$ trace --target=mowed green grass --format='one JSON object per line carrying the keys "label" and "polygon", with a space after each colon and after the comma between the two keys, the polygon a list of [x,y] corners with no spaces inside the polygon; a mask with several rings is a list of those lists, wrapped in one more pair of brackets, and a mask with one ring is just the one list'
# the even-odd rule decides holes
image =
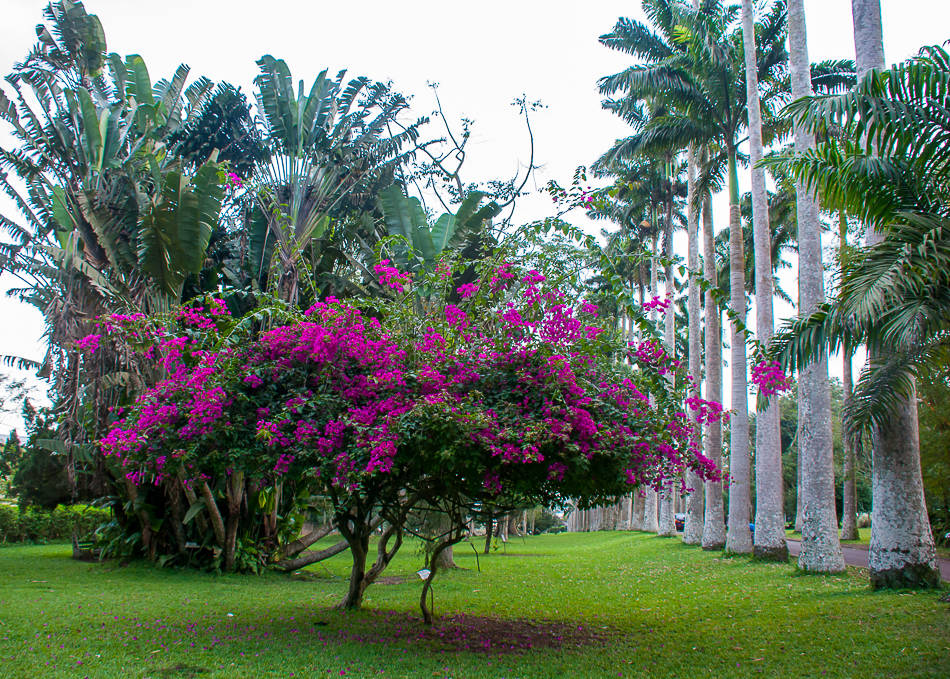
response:
{"label": "mowed green grass", "polygon": [[480,573],[470,545],[456,547],[457,571],[440,574],[435,583],[435,608],[442,621],[432,632],[424,631],[418,616],[420,553],[409,543],[385,574],[398,582],[370,587],[363,612],[346,614],[331,609],[344,593],[348,554],[307,569],[305,575],[225,576],[154,568],[147,565],[89,564],[71,560],[69,545],[7,547],[0,549],[0,677],[182,678],[241,677],[503,677],[507,678],[642,677],[950,677],[950,604],[939,600],[946,592],[871,592],[861,570],[834,577],[800,575],[792,566],[757,563],[742,557],[727,558],[647,534],[611,532],[543,536],[510,541],[506,551],[480,557]]}

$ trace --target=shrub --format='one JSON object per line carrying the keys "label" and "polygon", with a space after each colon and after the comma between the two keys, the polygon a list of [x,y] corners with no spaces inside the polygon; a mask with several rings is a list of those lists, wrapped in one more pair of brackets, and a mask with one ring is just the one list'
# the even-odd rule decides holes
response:
{"label": "shrub", "polygon": [[89,536],[99,525],[111,519],[108,510],[81,505],[67,506],[60,506],[50,510],[31,508],[22,511],[14,505],[0,505],[0,543],[34,542],[39,543],[68,539],[75,533],[80,536]]}

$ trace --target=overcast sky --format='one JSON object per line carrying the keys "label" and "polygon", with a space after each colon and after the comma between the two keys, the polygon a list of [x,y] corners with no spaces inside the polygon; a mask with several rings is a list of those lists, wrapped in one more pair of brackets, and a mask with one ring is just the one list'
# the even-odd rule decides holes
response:
{"label": "overcast sky", "polygon": [[[286,60],[294,77],[309,84],[324,67],[393,82],[394,88],[412,97],[413,110],[419,115],[429,115],[435,103],[426,83],[438,81],[440,98],[450,118],[469,117],[476,121],[466,164],[468,181],[510,177],[527,165],[529,148],[523,124],[510,102],[523,94],[547,106],[532,117],[538,172],[529,189],[540,188],[551,178],[567,185],[576,166],[589,164],[617,138],[627,133],[621,122],[601,109],[596,86],[597,77],[623,69],[630,58],[600,46],[596,37],[610,30],[619,16],[643,19],[637,0],[580,2],[517,0],[482,0],[476,3],[439,0],[337,2],[274,0],[267,1],[169,0],[158,2],[120,0],[89,0],[87,10],[100,16],[111,52],[143,55],[153,81],[170,75],[180,62],[190,64],[193,74],[238,84],[250,95],[258,57],[267,53]],[[940,43],[950,37],[950,4],[945,0],[882,0],[886,57],[890,63],[913,55],[921,45]],[[850,4],[847,0],[805,0],[811,60],[854,57]],[[41,21],[46,0],[5,0],[0,26],[0,71],[7,74],[15,62],[22,59],[35,42],[34,25]],[[40,359],[42,354],[40,313],[5,298],[0,301],[0,354],[14,354]],[[550,200],[539,195],[520,201],[517,219],[528,221],[550,213]],[[793,297],[797,287],[793,276],[783,285]],[[13,421],[6,415],[0,422],[1,432]],[[716,221],[721,225],[727,214],[720,208]],[[12,282],[3,278],[0,284],[5,290]],[[0,202],[5,215],[10,203]]]}

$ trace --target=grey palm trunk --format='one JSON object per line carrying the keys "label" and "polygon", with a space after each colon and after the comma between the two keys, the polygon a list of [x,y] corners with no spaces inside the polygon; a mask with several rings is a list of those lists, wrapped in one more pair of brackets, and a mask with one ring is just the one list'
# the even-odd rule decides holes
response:
{"label": "grey palm trunk", "polygon": [[[835,497],[830,393],[827,356],[822,356],[803,369],[799,377],[798,442],[802,540],[798,563],[801,569],[812,572],[840,572],[846,568],[839,541]],[[799,254],[799,313],[808,314],[824,301],[824,291],[819,214],[815,196],[800,183],[796,183]],[[803,0],[790,0],[787,5],[789,16],[789,47],[792,95],[794,99],[812,95],[806,28]],[[802,153],[815,145],[814,137],[797,124],[794,129],[796,153]]]}
{"label": "grey palm trunk", "polygon": [[[698,215],[694,205],[695,199],[696,164],[694,151],[691,147],[688,152],[687,199],[687,228],[688,248],[687,263],[689,272],[688,291],[688,373],[690,378],[689,391],[691,397],[700,398],[701,372],[701,323],[698,224]],[[689,471],[685,482],[690,491],[686,501],[683,541],[686,544],[698,545],[702,543],[704,511],[704,502],[703,481],[695,472]],[[691,420],[694,438],[698,443],[701,439],[701,426],[696,420],[696,413],[686,412]]]}
{"label": "grey palm trunk", "polygon": [[[714,242],[715,238],[711,198],[708,194],[703,197],[702,206],[703,221],[704,275],[708,288],[705,294],[705,348],[706,364],[705,399],[722,403],[722,349],[721,310],[712,293],[718,286]],[[705,506],[701,546],[707,550],[719,550],[724,548],[726,539],[722,480],[709,480],[704,483]],[[704,453],[719,469],[722,465],[722,446],[723,442],[722,423],[718,421],[707,425],[704,440]]]}
{"label": "grey palm trunk", "polygon": [[[756,331],[760,343],[767,345],[774,332],[773,309],[773,291],[770,224],[764,170],[756,165],[763,157],[761,112],[759,99],[756,54],[752,0],[742,0],[742,16],[749,126],[755,267]],[[767,400],[765,408],[756,414],[756,449],[755,460],[756,502],[754,544],[753,553],[757,558],[784,561],[788,558],[784,527],[779,398],[773,396]]]}
{"label": "grey palm trunk", "polygon": [[[747,362],[744,330],[734,320],[730,323],[731,363],[732,376],[731,396],[729,487],[729,515],[725,548],[728,553],[751,553],[753,549],[751,533],[749,529],[750,518],[750,469],[748,404],[747,387]],[[730,272],[731,304],[733,311],[744,325],[746,317],[746,310],[743,237],[740,220],[740,209],[737,202],[731,202],[730,207]]]}
{"label": "grey palm trunk", "polygon": [[[920,463],[916,389],[900,402],[893,416],[872,430],[872,522],[869,555],[869,574],[872,587],[939,586],[940,582],[932,533],[924,499]],[[852,0],[852,7],[857,73],[859,80],[871,69],[885,68],[880,5],[879,0]],[[879,242],[884,236],[870,228],[866,239],[869,245]]]}
{"label": "grey palm trunk", "polygon": [[[672,195],[670,195],[667,205],[667,213],[665,222],[663,255],[665,260],[665,298],[668,303],[665,313],[664,322],[664,343],[667,354],[671,357],[675,357],[675,328],[674,287],[672,259],[673,255],[672,248],[673,226],[672,221]],[[658,535],[666,537],[675,536],[674,497],[675,489],[673,480],[667,480],[659,495],[658,524]],[[674,181],[672,174],[672,162],[670,162],[671,176],[670,175],[671,188]]]}
{"label": "grey palm trunk", "polygon": [[[660,530],[659,519],[658,493],[651,486],[643,487],[644,499],[644,509],[641,530],[656,533]],[[650,281],[650,298],[657,297],[659,288],[658,275],[658,265],[655,255],[651,258]],[[657,318],[656,311],[650,311],[651,324],[655,325]],[[655,236],[653,242],[652,252],[656,253],[657,245]]]}

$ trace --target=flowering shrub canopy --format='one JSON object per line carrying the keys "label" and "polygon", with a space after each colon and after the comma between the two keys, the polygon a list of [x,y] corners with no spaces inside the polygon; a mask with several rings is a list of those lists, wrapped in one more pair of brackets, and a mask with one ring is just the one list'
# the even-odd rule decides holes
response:
{"label": "flowering shrub canopy", "polygon": [[[157,483],[171,475],[192,479],[240,471],[266,485],[288,476],[315,484],[340,507],[367,498],[413,491],[429,497],[452,492],[476,501],[529,497],[543,502],[572,497],[591,503],[625,493],[630,484],[659,486],[680,477],[688,467],[709,478],[718,472],[701,454],[666,374],[679,368],[656,344],[625,345],[598,321],[596,306],[584,301],[576,308],[538,271],[518,272],[512,263],[483,264],[478,281],[458,286],[456,304],[419,306],[410,285],[457,292],[450,275],[414,282],[383,261],[374,272],[390,286],[392,300],[363,306],[331,299],[316,304],[294,322],[261,331],[253,340],[237,346],[218,341],[212,350],[207,339],[225,337],[234,323],[220,299],[179,312],[177,333],[141,317],[112,317],[101,324],[105,334],[134,336],[143,351],[162,364],[166,375],[136,401],[101,441],[102,452],[121,463],[127,477],[138,483]],[[687,405],[709,421],[722,416],[719,405],[695,399]]]}

